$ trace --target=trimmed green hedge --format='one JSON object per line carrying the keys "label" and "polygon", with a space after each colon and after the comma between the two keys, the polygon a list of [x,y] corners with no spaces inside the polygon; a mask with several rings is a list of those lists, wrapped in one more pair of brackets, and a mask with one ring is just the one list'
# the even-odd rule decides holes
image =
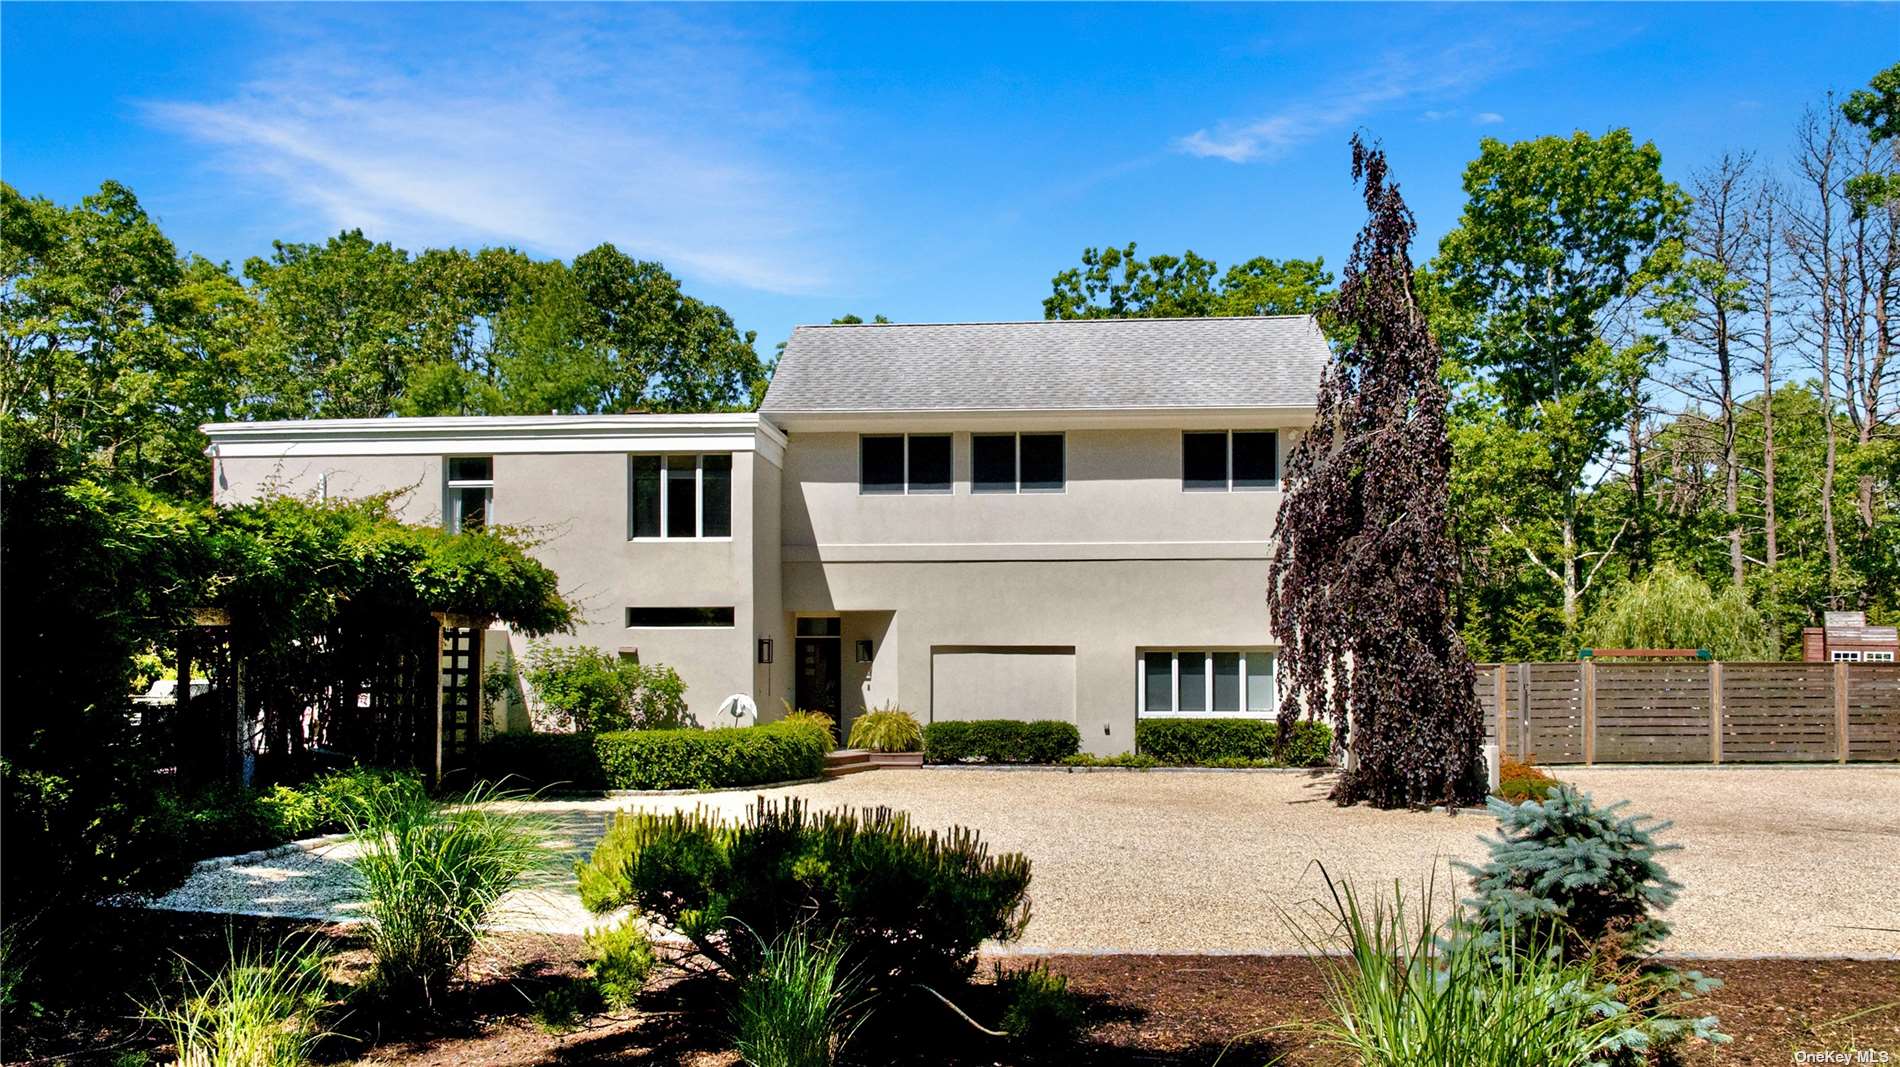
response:
{"label": "trimmed green hedge", "polygon": [[1079,732],[1073,723],[1054,720],[973,720],[930,723],[924,730],[925,759],[932,763],[982,762],[1004,764],[1053,764],[1077,753],[1079,749]]}
{"label": "trimmed green hedge", "polygon": [[594,734],[503,734],[481,746],[477,763],[482,776],[494,780],[511,774],[531,787],[553,786],[586,789],[708,789],[758,785],[818,777],[833,742],[827,733],[806,724],[772,724],[754,727],[708,730],[690,729],[610,732]]}
{"label": "trimmed green hedge", "polygon": [[1137,752],[1152,757],[1162,765],[1185,766],[1274,766],[1315,767],[1328,763],[1332,736],[1328,725],[1304,720],[1294,725],[1285,761],[1276,760],[1274,748],[1278,725],[1272,720],[1241,718],[1147,718],[1138,720],[1135,732]]}

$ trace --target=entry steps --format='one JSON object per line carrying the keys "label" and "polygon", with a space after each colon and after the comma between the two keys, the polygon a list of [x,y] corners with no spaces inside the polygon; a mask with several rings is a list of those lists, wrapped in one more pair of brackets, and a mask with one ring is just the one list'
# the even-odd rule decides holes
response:
{"label": "entry steps", "polygon": [[922,767],[922,753],[884,753],[863,749],[840,749],[826,755],[822,775],[826,778],[835,778],[850,774],[887,768],[901,769]]}

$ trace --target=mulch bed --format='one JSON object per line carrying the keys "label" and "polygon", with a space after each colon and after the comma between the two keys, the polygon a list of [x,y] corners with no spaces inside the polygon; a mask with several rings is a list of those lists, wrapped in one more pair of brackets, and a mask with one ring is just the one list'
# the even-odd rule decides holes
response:
{"label": "mulch bed", "polygon": [[[447,1006],[434,1016],[387,1016],[358,1008],[342,1020],[322,1059],[394,1065],[599,1063],[723,1067],[739,1063],[724,1035],[724,982],[715,976],[673,976],[652,985],[636,1009],[623,1014],[569,1013],[582,970],[579,938],[509,934],[487,941]],[[1039,1062],[1122,1065],[1283,1063],[1292,1067],[1331,1067],[1351,1063],[1341,1052],[1317,1044],[1301,1025],[1325,1014],[1320,976],[1306,960],[1287,956],[1051,956],[1044,962],[1067,977],[1086,1003],[1088,1027],[1078,1047],[1048,1050]],[[0,1037],[3,1061],[113,1064],[166,1062],[164,1033],[138,1017],[137,1005],[171,986],[181,958],[215,966],[232,937],[240,942],[314,936],[330,943],[346,976],[365,974],[369,957],[349,927],[126,910],[110,913],[58,956],[73,968],[65,995],[51,989],[43,1005],[9,1010]],[[1740,960],[1684,963],[1726,982],[1705,1004],[1736,1040],[1724,1048],[1689,1046],[1685,1063],[1758,1067],[1796,1063],[1794,1054],[1880,1050],[1900,1065],[1900,961]],[[854,1043],[847,1058],[858,1064],[1006,1064],[1038,1062],[1038,1058],[950,1023],[943,1009],[922,1001],[884,1007],[906,1020],[892,1039]]]}

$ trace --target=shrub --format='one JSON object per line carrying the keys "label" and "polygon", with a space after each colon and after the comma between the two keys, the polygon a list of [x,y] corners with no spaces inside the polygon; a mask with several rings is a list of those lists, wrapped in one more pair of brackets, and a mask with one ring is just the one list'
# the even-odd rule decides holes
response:
{"label": "shrub", "polygon": [[432,1006],[470,951],[501,897],[514,888],[542,855],[537,832],[520,816],[497,812],[490,803],[510,796],[481,786],[453,802],[439,805],[428,797],[420,781],[412,778],[374,796],[364,810],[345,814],[359,853],[352,862],[366,889],[368,942],[375,958],[375,984],[387,993],[418,994]]}
{"label": "shrub", "polygon": [[799,923],[815,924],[845,939],[859,973],[873,986],[952,981],[969,975],[977,948],[987,939],[1012,940],[1028,919],[1029,861],[1018,852],[992,856],[975,832],[958,826],[943,833],[916,830],[908,816],[886,808],[813,812],[795,798],[773,803],[762,798],[735,824],[704,809],[661,814],[638,812],[619,814],[589,859],[577,867],[582,903],[598,914],[626,904],[683,934],[714,963],[739,975],[752,971],[760,943],[774,943]]}
{"label": "shrub", "polygon": [[534,787],[565,785],[585,789],[709,789],[768,784],[818,777],[833,742],[829,733],[807,722],[778,722],[763,726],[709,730],[622,731],[602,734],[503,734],[482,745],[477,757],[481,776],[493,780],[512,777]]}
{"label": "shrub", "polygon": [[923,748],[923,730],[917,720],[907,712],[891,706],[864,713],[853,720],[847,747],[871,750],[875,752],[916,752]]}
{"label": "shrub", "polygon": [[1006,971],[1000,963],[994,964],[994,982],[1003,997],[1005,1008],[1000,1028],[1013,1038],[1026,1044],[1048,1047],[1061,1044],[1074,1037],[1083,1022],[1082,1004],[1069,987],[1068,978],[1050,971],[1045,963],[1039,962],[1029,967]]}
{"label": "shrub", "polygon": [[1310,957],[1322,974],[1333,1018],[1317,1025],[1323,1041],[1351,1052],[1353,1061],[1372,1067],[1410,1067],[1417,1064],[1454,1064],[1460,1067],[1579,1067],[1596,1062],[1628,1024],[1625,1008],[1608,997],[1589,962],[1567,961],[1540,941],[1516,941],[1525,934],[1509,933],[1501,954],[1462,934],[1463,918],[1435,919],[1429,886],[1415,913],[1408,909],[1402,892],[1364,907],[1351,886],[1327,881],[1336,905],[1320,937],[1302,933]]}
{"label": "shrub", "polygon": [[672,668],[661,665],[644,666],[635,661],[588,646],[558,646],[536,642],[530,649],[525,677],[534,692],[536,728],[562,728],[582,733],[628,729],[675,729],[690,725],[683,682]]}
{"label": "shrub", "polygon": [[145,1017],[162,1025],[172,1038],[175,1060],[184,1067],[292,1067],[305,1063],[323,1033],[317,1019],[324,1002],[324,961],[320,955],[300,949],[264,951],[232,947],[227,965],[214,977],[186,963],[184,995],[173,1003],[146,1006]]}
{"label": "shrub", "polygon": [[1053,764],[1077,753],[1081,741],[1075,724],[1054,720],[1028,721],[997,719],[987,720],[933,722],[924,729],[924,747],[927,761],[934,763],[981,762],[1007,764]]}
{"label": "shrub", "polygon": [[1587,795],[1560,785],[1543,802],[1529,801],[1514,805],[1493,798],[1488,807],[1499,823],[1499,835],[1487,840],[1490,856],[1484,866],[1460,865],[1473,879],[1478,896],[1472,901],[1488,934],[1510,927],[1554,928],[1572,960],[1594,954],[1621,961],[1647,955],[1669,934],[1669,924],[1652,914],[1672,904],[1681,886],[1669,878],[1656,857],[1678,846],[1655,844],[1653,834],[1669,825],[1641,815],[1619,817],[1621,803],[1599,810]]}
{"label": "shrub", "polygon": [[1538,767],[1531,760],[1521,761],[1505,756],[1500,762],[1499,785],[1494,795],[1508,802],[1517,803],[1526,800],[1544,801],[1558,784],[1556,779]]}
{"label": "shrub", "polygon": [[733,1012],[736,1048],[749,1067],[827,1067],[856,1027],[848,1021],[857,1006],[851,1003],[859,985],[854,973],[846,969],[844,947],[836,938],[817,942],[809,936],[807,927],[800,925],[786,930],[774,941],[764,945],[758,967],[742,980]]}
{"label": "shrub", "polygon": [[619,924],[588,931],[586,942],[594,957],[588,972],[603,1000],[613,1010],[625,1010],[633,1005],[658,961],[650,940],[640,927],[636,917],[629,916]]}
{"label": "shrub", "polygon": [[1332,740],[1331,729],[1321,722],[1303,721],[1294,724],[1283,759],[1276,751],[1278,725],[1272,720],[1240,718],[1210,719],[1170,718],[1144,718],[1137,721],[1135,731],[1136,751],[1155,757],[1161,764],[1179,766],[1272,766],[1317,767],[1328,763]]}
{"label": "shrub", "polygon": [[1600,809],[1585,795],[1559,783],[1542,802],[1530,800],[1514,805],[1493,797],[1488,806],[1499,821],[1499,836],[1489,839],[1490,860],[1481,867],[1459,864],[1475,881],[1477,922],[1471,939],[1486,949],[1554,945],[1566,961],[1591,963],[1614,988],[1604,997],[1631,1008],[1621,1034],[1609,1048],[1615,1063],[1638,1063],[1644,1050],[1660,1049],[1689,1036],[1725,1043],[1716,1017],[1681,1018],[1670,1009],[1720,986],[1719,981],[1650,964],[1647,959],[1669,934],[1669,924],[1653,914],[1672,903],[1681,887],[1669,878],[1656,857],[1677,846],[1655,844],[1653,834],[1669,825],[1641,815],[1618,817],[1621,803]]}

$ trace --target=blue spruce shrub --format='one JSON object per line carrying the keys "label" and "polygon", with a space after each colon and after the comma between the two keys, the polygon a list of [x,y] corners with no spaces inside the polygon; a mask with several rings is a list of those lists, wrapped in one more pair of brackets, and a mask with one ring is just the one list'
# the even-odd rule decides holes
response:
{"label": "blue spruce shrub", "polygon": [[1629,1011],[1632,1022],[1605,1050],[1610,1064],[1634,1064],[1690,1035],[1719,1043],[1728,1041],[1715,1017],[1681,1018],[1668,1008],[1719,987],[1720,982],[1694,971],[1680,972],[1648,962],[1671,929],[1656,913],[1672,905],[1682,887],[1668,876],[1658,857],[1681,846],[1658,844],[1653,837],[1670,824],[1644,815],[1623,815],[1624,802],[1598,808],[1587,795],[1560,784],[1542,801],[1528,800],[1515,805],[1493,797],[1487,806],[1500,823],[1498,836],[1486,840],[1491,856],[1482,866],[1458,865],[1473,878],[1477,896],[1468,902],[1477,915],[1474,935],[1493,945],[1557,945],[1567,959],[1593,962],[1608,981],[1602,1010]]}

